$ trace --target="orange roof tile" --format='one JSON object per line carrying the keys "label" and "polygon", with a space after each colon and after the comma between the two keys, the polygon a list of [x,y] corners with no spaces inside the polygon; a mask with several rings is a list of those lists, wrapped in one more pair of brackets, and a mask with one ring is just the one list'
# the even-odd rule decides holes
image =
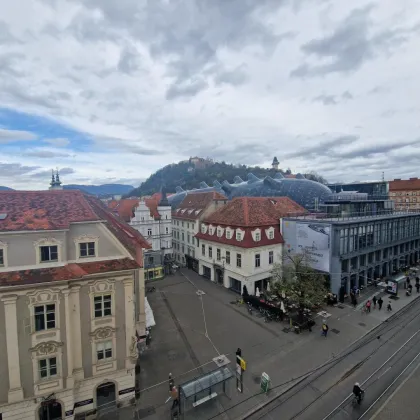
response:
{"label": "orange roof tile", "polygon": [[172,214],[173,218],[189,220],[194,220],[200,217],[202,213],[209,205],[213,201],[218,200],[222,200],[227,202],[227,197],[215,191],[209,192],[200,192],[187,194],[176,210]]}
{"label": "orange roof tile", "polygon": [[294,215],[306,213],[306,210],[288,197],[240,197],[232,199],[226,206],[219,209],[206,218],[203,222],[222,225],[247,227],[252,226],[265,226],[279,223],[279,219],[293,213]]}

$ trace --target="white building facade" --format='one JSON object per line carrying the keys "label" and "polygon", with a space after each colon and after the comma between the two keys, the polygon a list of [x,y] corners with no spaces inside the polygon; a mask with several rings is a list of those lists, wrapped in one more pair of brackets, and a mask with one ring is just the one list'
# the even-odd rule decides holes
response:
{"label": "white building facade", "polygon": [[292,207],[294,211],[306,211],[293,201],[285,197],[275,198],[264,198],[242,197],[234,199],[202,221],[199,233],[195,235],[198,243],[199,274],[212,281],[238,292],[242,294],[244,285],[250,294],[254,294],[257,288],[261,291],[265,290],[270,279],[274,264],[282,262],[283,245],[284,241],[281,233],[280,224],[281,217],[289,212]]}

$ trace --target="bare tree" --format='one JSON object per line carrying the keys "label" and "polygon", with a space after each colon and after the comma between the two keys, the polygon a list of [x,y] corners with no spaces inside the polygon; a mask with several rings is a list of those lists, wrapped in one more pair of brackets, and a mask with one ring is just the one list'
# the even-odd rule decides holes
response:
{"label": "bare tree", "polygon": [[293,255],[287,254],[283,257],[283,264],[276,263],[272,271],[272,286],[274,291],[281,295],[283,292],[292,301],[299,304],[300,308],[306,307],[311,308],[322,305],[329,290],[326,284],[326,279],[324,275],[311,268],[308,263],[308,255],[305,253]]}

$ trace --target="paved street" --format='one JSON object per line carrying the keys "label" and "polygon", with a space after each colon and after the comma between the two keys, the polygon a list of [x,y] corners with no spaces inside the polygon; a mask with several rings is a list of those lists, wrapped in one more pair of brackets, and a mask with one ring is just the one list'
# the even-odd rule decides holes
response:
{"label": "paved street", "polygon": [[[267,395],[251,396],[258,394],[261,372],[270,374],[272,385],[276,386],[304,374],[339,353],[364,334],[391,315],[384,311],[372,310],[371,314],[365,315],[347,305],[328,309],[332,316],[328,318],[331,333],[326,340],[319,334],[320,318],[312,333],[295,334],[283,332],[284,324],[274,322],[266,324],[257,316],[248,314],[245,307],[230,304],[239,296],[202,278],[189,269],[154,283],[157,292],[147,294],[154,313],[157,325],[153,331],[152,345],[142,356],[141,386],[143,390],[136,418],[170,419],[170,402],[164,404],[168,397],[168,374],[172,372],[177,385],[216,368],[213,358],[224,353],[233,362],[236,348],[240,347],[247,364],[247,370],[244,375],[244,394],[239,394],[232,381],[228,387],[227,396],[221,395],[185,414],[185,419],[207,420],[213,417],[229,419],[239,418],[257,405],[265,402],[287,386],[279,386]],[[404,297],[393,303],[395,311],[407,304],[408,300]],[[206,294],[201,298],[195,293],[200,289]],[[364,302],[362,296],[358,302]]]}
{"label": "paved street", "polygon": [[[287,420],[297,419],[301,420],[320,419],[324,420],[369,419],[417,366],[420,362],[420,330],[419,326],[420,312],[420,306],[417,301],[412,303],[368,335],[360,342],[346,350],[345,354],[337,356],[336,361],[311,375],[294,388],[256,414],[248,418],[253,420],[279,418]],[[351,394],[353,386],[357,380],[366,391],[365,398],[361,406],[353,407]],[[406,420],[418,420],[418,417],[402,416]]]}

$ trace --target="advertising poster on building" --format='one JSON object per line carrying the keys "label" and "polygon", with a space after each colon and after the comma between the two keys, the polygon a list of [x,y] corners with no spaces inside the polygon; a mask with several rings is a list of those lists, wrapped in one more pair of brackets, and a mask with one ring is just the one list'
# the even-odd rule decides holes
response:
{"label": "advertising poster on building", "polygon": [[330,239],[331,227],[325,224],[309,223],[296,223],[296,247],[298,253],[305,253],[308,257],[308,264],[311,268],[325,272],[329,272],[330,264]]}

